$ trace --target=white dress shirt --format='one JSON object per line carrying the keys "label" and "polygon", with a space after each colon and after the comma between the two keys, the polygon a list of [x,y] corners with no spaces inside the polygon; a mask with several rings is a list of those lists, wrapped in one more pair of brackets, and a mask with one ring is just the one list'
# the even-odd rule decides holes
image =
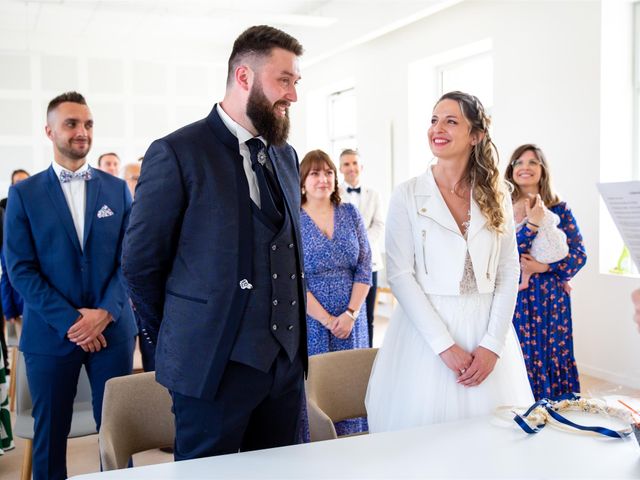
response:
{"label": "white dress shirt", "polygon": [[344,182],[343,187],[346,193],[346,197],[348,197],[343,200],[355,206],[360,211],[360,205],[361,193],[355,192],[348,192],[347,188],[361,188],[360,184],[353,186],[349,185],[348,183]]}
{"label": "white dress shirt", "polygon": [[[254,137],[250,132],[232,119],[223,109],[220,104],[216,104],[216,109],[222,121],[232,134],[238,139],[239,145],[239,152],[242,156],[243,160],[243,166],[249,187],[250,197],[253,202],[260,208],[261,207],[260,198],[260,193],[256,175],[253,169],[249,149],[245,142]],[[265,141],[260,135],[258,138],[266,145]]]}
{"label": "white dress shirt", "polygon": [[[86,181],[81,179],[77,179],[64,183],[60,181],[60,173],[65,169],[54,161],[52,166],[59,181],[72,217],[74,225],[79,241],[81,248],[83,248],[84,225],[86,202]],[[89,169],[89,164],[85,162],[85,164],[73,173],[83,172]]]}

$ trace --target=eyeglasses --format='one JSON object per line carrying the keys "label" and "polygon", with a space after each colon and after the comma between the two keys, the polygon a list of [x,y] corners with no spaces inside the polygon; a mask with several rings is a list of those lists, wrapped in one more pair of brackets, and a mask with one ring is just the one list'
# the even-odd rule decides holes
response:
{"label": "eyeglasses", "polygon": [[[523,159],[515,159],[511,164],[512,168],[520,167],[525,165],[525,160]],[[528,165],[535,166],[541,166],[542,164],[543,163],[536,159],[531,159],[527,160]]]}

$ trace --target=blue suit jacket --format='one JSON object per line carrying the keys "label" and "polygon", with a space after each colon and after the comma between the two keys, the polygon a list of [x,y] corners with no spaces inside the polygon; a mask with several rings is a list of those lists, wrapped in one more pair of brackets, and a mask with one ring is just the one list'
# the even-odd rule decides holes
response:
{"label": "blue suit jacket", "polygon": [[[92,170],[92,179],[87,182],[83,250],[81,247],[63,191],[52,167],[10,188],[5,221],[5,230],[4,249],[10,280],[24,300],[23,325],[20,347],[23,352],[61,356],[68,354],[78,347],[66,338],[66,333],[79,316],[78,308],[103,308],[113,315],[113,320],[103,333],[108,343],[113,344],[136,334],[136,328],[120,267],[121,246],[131,207],[131,197],[125,182],[101,171]],[[114,214],[99,219],[96,214],[105,204]]]}
{"label": "blue suit jacket", "polygon": [[[2,312],[7,319],[19,317],[22,313],[23,309],[23,302],[20,296],[10,283],[3,251],[0,250],[0,265],[2,269],[2,273],[0,276],[0,294],[2,306]],[[1,231],[0,237],[4,236],[4,208],[0,207],[0,233]]]}
{"label": "blue suit jacket", "polygon": [[[146,153],[123,249],[123,271],[129,285],[131,298],[140,317],[142,327],[153,341],[157,338],[156,379],[172,391],[199,398],[213,398],[233,347],[250,291],[240,287],[243,280],[251,282],[253,260],[251,204],[248,185],[236,137],[226,128],[214,107],[208,117],[185,127],[153,143]],[[300,190],[297,156],[292,147],[285,145],[269,150],[293,222],[300,263],[302,269],[302,247],[299,231]],[[300,353],[306,366],[305,304],[300,302],[301,326]]]}

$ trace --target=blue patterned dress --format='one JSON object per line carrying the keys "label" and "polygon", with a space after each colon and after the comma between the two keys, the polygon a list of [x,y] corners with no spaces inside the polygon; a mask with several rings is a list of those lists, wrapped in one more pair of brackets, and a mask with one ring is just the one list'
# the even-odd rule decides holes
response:
{"label": "blue patterned dress", "polygon": [[[549,264],[550,271],[532,275],[527,289],[519,292],[514,318],[514,324],[523,352],[530,383],[536,400],[543,398],[556,398],[568,392],[580,392],[578,373],[574,356],[570,296],[563,290],[563,284],[571,279],[586,264],[586,254],[581,234],[571,211],[563,201],[549,209],[560,217],[559,228],[565,232],[570,253],[563,260]],[[526,223],[517,230],[518,249],[520,254],[528,253],[536,233],[530,230]]]}
{"label": "blue patterned dress", "polygon": [[[355,207],[351,204],[343,203],[334,208],[334,230],[332,240],[325,236],[305,211],[301,209],[301,219],[300,224],[304,255],[304,269],[307,288],[331,316],[340,316],[347,308],[351,297],[352,287],[355,282],[371,285],[371,253],[363,220]],[[316,320],[307,315],[308,354],[313,355],[334,351],[369,347],[366,313],[366,308],[361,308],[351,333],[346,339],[339,339]],[[342,435],[360,432],[368,429],[365,418],[336,423],[337,434]],[[302,438],[308,439],[308,427],[304,417]]]}

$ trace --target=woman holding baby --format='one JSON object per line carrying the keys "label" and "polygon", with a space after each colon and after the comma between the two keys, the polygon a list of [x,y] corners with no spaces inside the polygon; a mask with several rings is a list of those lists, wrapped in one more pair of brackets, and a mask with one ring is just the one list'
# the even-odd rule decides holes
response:
{"label": "woman holding baby", "polygon": [[518,247],[522,272],[516,308],[513,321],[523,351],[530,383],[536,400],[543,398],[556,398],[568,392],[581,392],[573,349],[573,344],[569,280],[586,264],[586,254],[582,238],[574,217],[566,203],[561,201],[552,189],[548,164],[542,150],[533,144],[526,144],[517,148],[512,155],[504,177],[514,185],[512,197]]}

